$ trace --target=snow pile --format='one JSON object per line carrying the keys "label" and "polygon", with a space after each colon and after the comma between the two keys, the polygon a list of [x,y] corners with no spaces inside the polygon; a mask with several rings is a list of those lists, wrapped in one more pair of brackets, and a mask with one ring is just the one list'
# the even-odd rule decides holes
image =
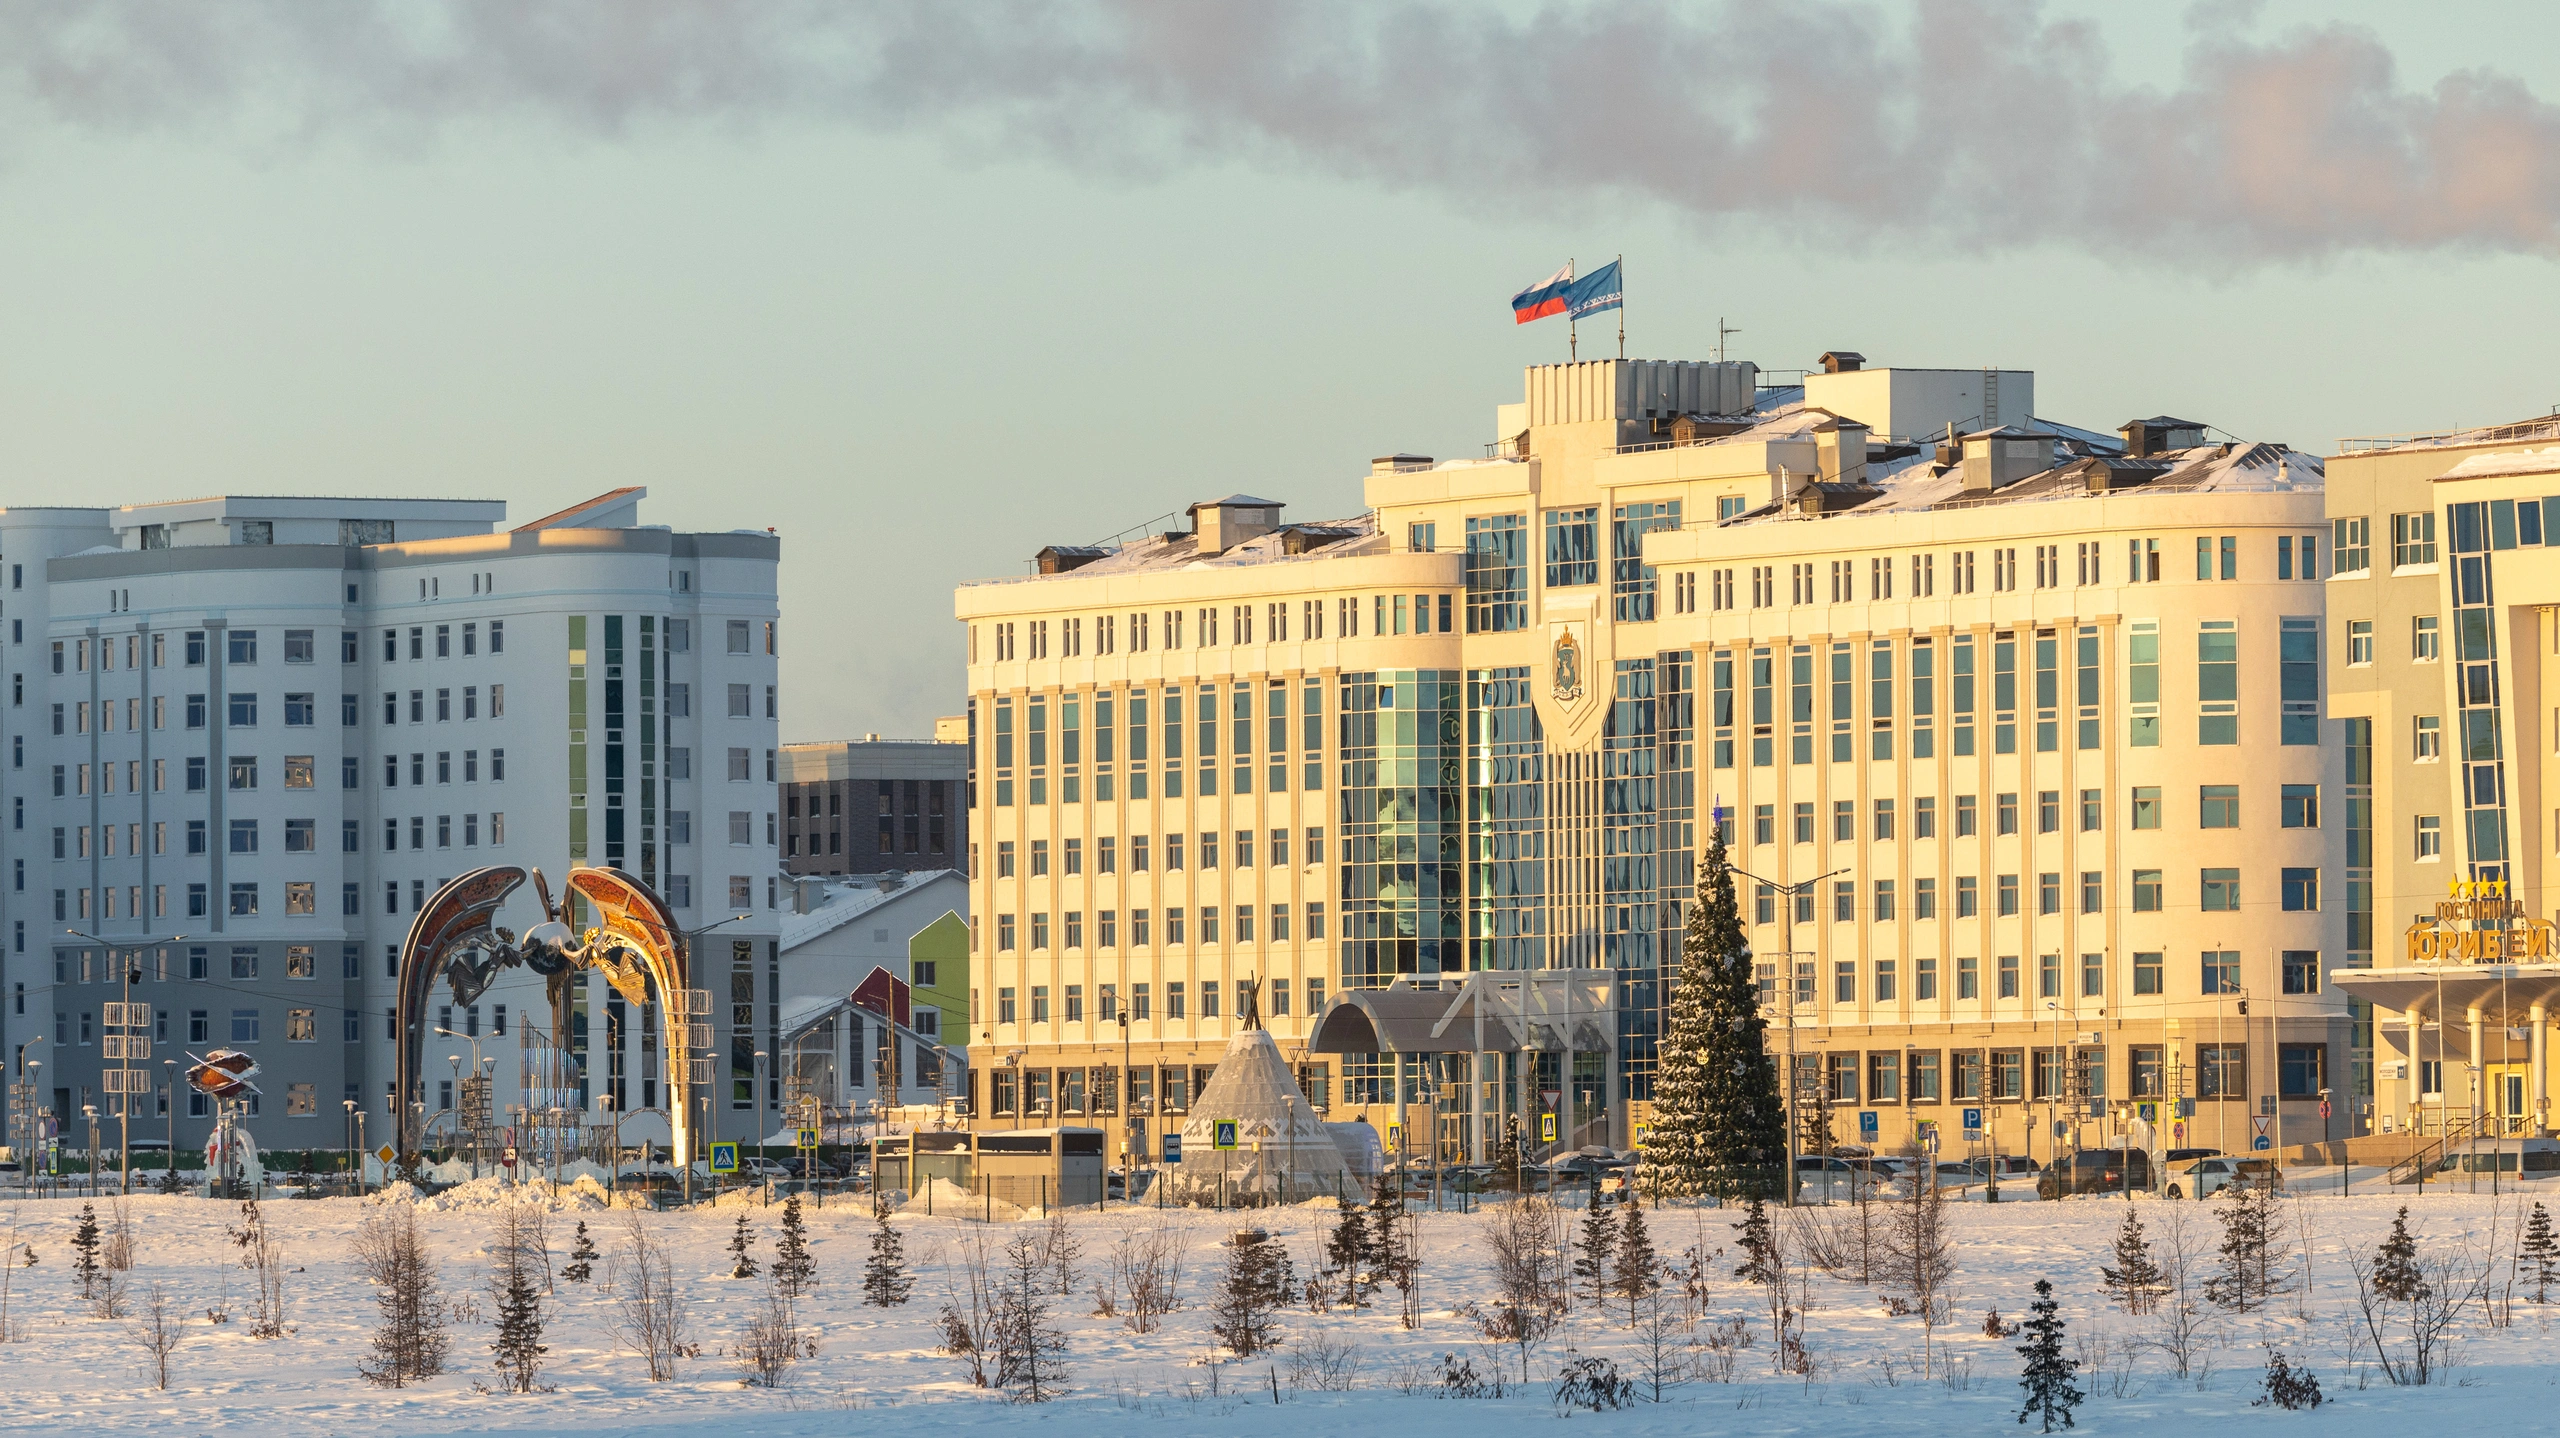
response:
{"label": "snow pile", "polygon": [[591,1176],[581,1175],[573,1182],[562,1185],[555,1195],[548,1182],[512,1183],[497,1174],[464,1182],[434,1194],[425,1194],[404,1180],[384,1186],[378,1196],[381,1201],[411,1203],[428,1212],[473,1212],[520,1204],[538,1205],[554,1211],[591,1212],[612,1208],[614,1199],[606,1187]]}

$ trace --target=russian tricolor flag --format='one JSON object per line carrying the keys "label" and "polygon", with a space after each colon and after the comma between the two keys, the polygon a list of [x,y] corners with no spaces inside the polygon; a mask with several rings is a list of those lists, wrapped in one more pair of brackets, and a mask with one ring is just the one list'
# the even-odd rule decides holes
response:
{"label": "russian tricolor flag", "polygon": [[1537,319],[1566,313],[1568,308],[1568,292],[1573,284],[1573,265],[1569,263],[1547,278],[1516,294],[1512,301],[1516,323],[1524,324]]}

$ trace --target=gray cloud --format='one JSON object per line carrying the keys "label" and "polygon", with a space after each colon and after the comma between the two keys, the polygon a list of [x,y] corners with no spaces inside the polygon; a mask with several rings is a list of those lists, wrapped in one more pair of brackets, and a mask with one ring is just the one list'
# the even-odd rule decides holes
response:
{"label": "gray cloud", "polygon": [[2115,76],[2093,28],[2047,17],[2032,0],[1932,0],[1892,14],[1854,3],[1564,6],[1501,14],[1434,4],[1268,0],[1254,5],[1105,0],[1074,7],[998,3],[839,5],[797,0],[450,0],[444,4],[112,0],[71,8],[22,0],[0,6],[0,108],[13,123],[183,132],[221,124],[292,135],[430,140],[449,122],[528,119],[600,136],[790,120],[944,136],[975,151],[1026,151],[1083,169],[1145,173],[1209,162],[1360,180],[1494,214],[1603,202],[1652,202],[1708,225],[1792,226],[1827,242],[1949,250],[2052,245],[2219,268],[2380,250],[2551,253],[2560,234],[2560,111],[2505,74],[2468,70],[2423,91],[2403,87],[2380,40],[2349,26],[2310,27],[2265,39],[2204,22],[2170,87],[2135,86]]}

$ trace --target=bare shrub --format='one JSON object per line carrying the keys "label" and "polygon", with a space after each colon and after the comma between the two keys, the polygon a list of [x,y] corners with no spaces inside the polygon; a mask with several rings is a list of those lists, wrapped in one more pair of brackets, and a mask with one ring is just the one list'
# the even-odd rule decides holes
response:
{"label": "bare shrub", "polygon": [[[1951,1307],[1945,1291],[1955,1269],[1955,1245],[1948,1223],[1943,1192],[1934,1182],[1920,1182],[1908,1199],[1891,1204],[1880,1235],[1878,1271],[1882,1282],[1908,1295],[1910,1306],[1923,1325],[1923,1380],[1932,1373],[1934,1331],[1947,1317]],[[1861,1210],[1876,1206],[1863,1203]]]}
{"label": "bare shrub", "polygon": [[673,1278],[670,1254],[665,1244],[649,1232],[636,1210],[626,1211],[626,1242],[610,1263],[617,1297],[613,1329],[617,1339],[643,1357],[651,1382],[671,1381],[676,1375],[679,1358],[699,1356],[699,1347],[688,1339],[684,1305]]}
{"label": "bare shrub", "polygon": [[1300,1341],[1292,1350],[1288,1364],[1288,1381],[1295,1388],[1334,1392],[1348,1391],[1356,1386],[1359,1365],[1357,1348],[1349,1342],[1329,1334],[1319,1334]]}
{"label": "bare shrub", "polygon": [[110,1270],[101,1274],[95,1283],[91,1296],[93,1315],[101,1319],[119,1320],[129,1316],[131,1295],[131,1276],[127,1273]]}
{"label": "bare shrub", "polygon": [[252,1287],[249,1336],[260,1339],[280,1338],[287,1333],[284,1283],[287,1267],[280,1243],[272,1234],[255,1199],[242,1202],[239,1222],[226,1228],[227,1235],[239,1250],[241,1265],[251,1274]]}
{"label": "bare shrub", "polygon": [[137,1231],[128,1206],[121,1196],[109,1199],[109,1213],[104,1229],[100,1258],[106,1269],[120,1272],[132,1270],[137,1252]]}
{"label": "bare shrub", "polygon": [[973,1385],[983,1388],[991,1385],[990,1365],[996,1360],[999,1300],[991,1269],[987,1240],[982,1231],[974,1231],[965,1238],[958,1259],[946,1268],[946,1301],[935,1323],[943,1350],[967,1361]]}
{"label": "bare shrub", "polygon": [[1566,1304],[1567,1278],[1561,1241],[1564,1221],[1562,1210],[1543,1196],[1527,1195],[1491,1210],[1482,1235],[1491,1256],[1496,1295],[1489,1308],[1465,1304],[1458,1311],[1476,1321],[1488,1339],[1516,1344],[1526,1383],[1528,1347],[1545,1337],[1560,1320]]}
{"label": "bare shrub", "polygon": [[369,1342],[369,1356],[357,1360],[358,1373],[370,1383],[399,1388],[441,1373],[449,1347],[444,1315],[424,1234],[412,1205],[388,1202],[363,1218],[353,1239],[353,1256],[362,1275],[374,1284],[380,1321]]}
{"label": "bare shrub", "polygon": [[1179,1292],[1183,1246],[1180,1232],[1170,1227],[1124,1230],[1109,1259],[1113,1282],[1124,1307],[1120,1315],[1131,1332],[1144,1334],[1156,1331],[1163,1316],[1180,1308]]}
{"label": "bare shrub", "polygon": [[141,1305],[139,1315],[132,1328],[134,1339],[145,1351],[144,1373],[156,1389],[164,1391],[169,1387],[170,1356],[183,1337],[186,1304],[172,1297],[163,1285],[154,1283]]}
{"label": "bare shrub", "polygon": [[1006,1244],[1003,1277],[997,1291],[996,1382],[1017,1402],[1042,1403],[1064,1395],[1066,1336],[1052,1321],[1050,1286],[1062,1271],[1052,1242],[1057,1230],[1044,1234],[1019,1233]]}
{"label": "bare shrub", "polygon": [[744,1381],[751,1386],[777,1390],[787,1383],[793,1366],[802,1359],[816,1356],[817,1338],[798,1324],[787,1277],[770,1277],[761,1302],[751,1315],[735,1350]]}
{"label": "bare shrub", "polygon": [[2154,1344],[2168,1359],[2175,1377],[2191,1377],[2208,1343],[2212,1325],[2203,1297],[2202,1251],[2181,1204],[2161,1205],[2160,1234],[2151,1251],[2157,1274],[2157,1300],[2152,1307],[2158,1322]]}
{"label": "bare shrub", "polygon": [[2426,1386],[2454,1361],[2453,1332],[2465,1309],[2475,1303],[2487,1308],[2492,1262],[2463,1243],[2431,1255],[2423,1251],[2406,1227],[2406,1207],[2397,1216],[2391,1234],[2370,1259],[2350,1251],[2347,1259],[2357,1292],[2360,1327],[2386,1380],[2396,1386]]}

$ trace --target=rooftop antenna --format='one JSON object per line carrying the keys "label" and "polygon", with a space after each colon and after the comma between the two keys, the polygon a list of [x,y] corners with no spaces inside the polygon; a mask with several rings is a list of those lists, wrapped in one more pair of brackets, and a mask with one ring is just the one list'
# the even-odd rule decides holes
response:
{"label": "rooftop antenna", "polygon": [[1718,364],[1726,361],[1726,339],[1729,335],[1743,331],[1737,327],[1730,327],[1725,322],[1724,317],[1719,316],[1717,331],[1718,339],[1716,357]]}

